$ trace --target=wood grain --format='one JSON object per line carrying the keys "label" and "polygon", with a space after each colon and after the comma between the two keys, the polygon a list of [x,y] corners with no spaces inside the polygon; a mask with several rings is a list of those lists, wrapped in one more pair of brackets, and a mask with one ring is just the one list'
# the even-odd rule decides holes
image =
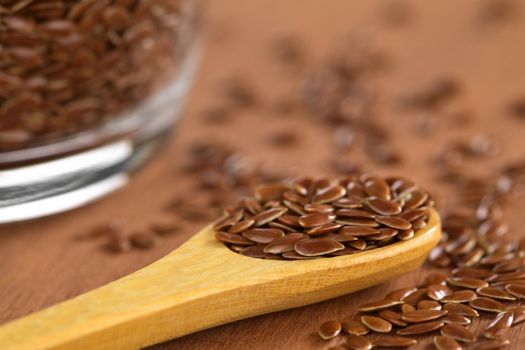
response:
{"label": "wood grain", "polygon": [[[389,59],[390,69],[376,81],[381,90],[380,119],[392,127],[394,146],[404,154],[403,165],[395,167],[384,167],[369,163],[358,150],[351,155],[368,170],[411,177],[433,192],[442,206],[452,198],[451,189],[436,182],[435,170],[429,164],[429,156],[446,141],[477,133],[490,134],[501,144],[502,155],[485,162],[469,164],[474,174],[525,156],[524,123],[507,115],[505,111],[508,101],[524,95],[525,67],[525,12],[522,5],[516,11],[514,20],[494,25],[480,24],[478,17],[482,0],[409,1],[414,18],[405,27],[387,27],[381,17],[385,2],[332,0],[324,1],[222,0],[208,3],[210,18],[202,63],[197,80],[172,142],[147,168],[137,174],[130,185],[98,203],[55,217],[0,228],[0,323],[15,319],[93,289],[132,272],[158,259],[178,246],[201,228],[202,223],[185,223],[185,232],[169,237],[156,249],[117,255],[107,254],[96,242],[76,240],[76,235],[85,227],[112,219],[122,220],[128,230],[139,230],[166,216],[161,207],[175,194],[190,195],[192,179],[181,174],[188,146],[197,139],[215,139],[235,145],[245,154],[279,168],[300,169],[309,174],[325,174],[333,172],[328,165],[333,150],[329,132],[297,111],[288,116],[277,115],[264,107],[239,112],[228,125],[210,125],[201,118],[202,109],[217,105],[221,80],[232,75],[241,75],[252,83],[261,100],[268,103],[295,90],[299,82],[297,75],[286,70],[273,60],[268,50],[273,38],[289,32],[301,38],[307,52],[306,61],[310,65],[329,55],[333,48],[347,42],[350,33],[359,33],[363,40],[382,50]],[[419,284],[430,267],[425,267],[379,286],[313,305],[256,317],[192,334],[154,347],[160,349],[314,349],[326,346],[315,334],[320,322],[348,316],[360,303],[380,298],[393,288]],[[425,138],[415,136],[414,131],[418,116],[398,109],[397,98],[442,76],[453,76],[461,83],[462,93],[450,111],[439,111],[437,133]],[[505,209],[505,220],[509,222],[513,237],[523,236],[525,202],[521,198]],[[275,130],[296,130],[301,133],[297,148],[284,149],[271,147],[266,140]],[[525,338],[524,324],[512,329],[512,349],[519,349]],[[465,111],[470,117],[464,125],[454,124],[449,115],[455,111]],[[419,348],[424,348],[429,342],[423,342]]]}

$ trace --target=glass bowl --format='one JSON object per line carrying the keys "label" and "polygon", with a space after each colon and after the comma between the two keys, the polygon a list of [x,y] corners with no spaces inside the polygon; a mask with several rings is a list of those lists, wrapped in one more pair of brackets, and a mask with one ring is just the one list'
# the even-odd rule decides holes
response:
{"label": "glass bowl", "polygon": [[128,182],[130,173],[142,165],[155,153],[171,131],[190,85],[196,64],[197,49],[196,40],[199,24],[199,0],[0,0],[0,223],[19,221],[60,212],[85,204],[121,187]]}

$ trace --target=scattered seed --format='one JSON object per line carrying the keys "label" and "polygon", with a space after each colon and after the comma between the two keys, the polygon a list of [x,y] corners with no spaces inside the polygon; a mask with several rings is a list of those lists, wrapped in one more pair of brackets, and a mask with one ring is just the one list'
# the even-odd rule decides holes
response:
{"label": "scattered seed", "polygon": [[374,338],[373,343],[375,347],[392,348],[405,348],[417,344],[417,340],[412,338],[397,336],[390,336],[388,337],[382,337]]}
{"label": "scattered seed", "polygon": [[495,350],[502,349],[506,347],[511,343],[508,339],[499,339],[497,340],[487,340],[475,343],[474,343],[470,349],[477,350]]}
{"label": "scattered seed", "polygon": [[413,311],[417,310],[416,307],[413,306],[409,304],[402,304],[401,307],[401,312],[404,314]]}
{"label": "scattered seed", "polygon": [[525,285],[514,284],[512,283],[505,286],[505,290],[510,294],[520,299],[525,299]]}
{"label": "scattered seed", "polygon": [[416,291],[410,294],[402,300],[407,304],[414,305],[415,305],[421,301],[426,297],[427,289],[425,288],[421,288]]}
{"label": "scattered seed", "polygon": [[501,303],[493,299],[486,297],[479,297],[469,302],[469,304],[472,308],[484,311],[491,312],[496,312],[496,313],[505,311],[505,306]]}
{"label": "scattered seed", "polygon": [[508,310],[513,312],[513,325],[515,325],[525,321],[525,308],[521,307],[515,307]]}
{"label": "scattered seed", "polygon": [[357,320],[350,320],[342,322],[342,331],[345,333],[353,335],[365,335],[369,333],[369,329],[359,321]]}
{"label": "scattered seed", "polygon": [[425,287],[430,285],[439,284],[445,284],[448,278],[449,277],[445,274],[440,272],[434,272],[427,275],[423,284]]}
{"label": "scattered seed", "polygon": [[451,324],[468,325],[471,323],[471,319],[465,316],[458,313],[452,313],[450,312],[442,318],[440,320],[446,324]]}
{"label": "scattered seed", "polygon": [[454,286],[467,288],[472,289],[476,289],[488,286],[488,282],[480,279],[468,277],[452,277],[447,280],[448,283]]}
{"label": "scattered seed", "polygon": [[447,314],[449,312],[445,310],[435,310],[427,309],[425,310],[417,310],[405,313],[401,315],[402,320],[410,323],[418,323],[425,322],[437,319]]}
{"label": "scattered seed", "polygon": [[130,251],[132,247],[130,240],[126,237],[120,234],[116,234],[118,235],[110,235],[106,244],[105,243],[105,248],[111,252],[116,253],[121,253]]}
{"label": "scattered seed", "polygon": [[501,339],[506,338],[511,327],[513,323],[514,317],[514,313],[511,311],[507,311],[498,314],[496,318],[487,326],[483,332],[484,337],[491,339]]}
{"label": "scattered seed", "polygon": [[157,235],[146,232],[137,232],[130,235],[129,238],[131,245],[134,247],[142,249],[150,249],[152,248],[159,243],[159,238]]}
{"label": "scattered seed", "polygon": [[427,296],[432,299],[435,300],[440,300],[447,296],[451,295],[452,294],[452,290],[446,286],[441,284],[434,284],[427,286]]}
{"label": "scattered seed", "polygon": [[444,326],[444,323],[439,321],[429,321],[431,322],[426,322],[414,324],[398,330],[396,333],[400,335],[416,335],[434,332],[434,331],[438,330]]}
{"label": "scattered seed", "polygon": [[348,336],[347,340],[345,345],[351,349],[354,350],[368,350],[372,349],[373,345],[371,341],[364,337],[359,335],[353,335],[353,334]]}
{"label": "scattered seed", "polygon": [[359,311],[364,312],[376,311],[389,308],[398,305],[403,304],[403,301],[400,301],[384,299],[378,301],[366,303],[361,305],[358,309]]}
{"label": "scattered seed", "polygon": [[433,339],[433,343],[435,346],[437,350],[461,350],[463,349],[456,340],[451,337],[442,335],[438,336],[434,336]]}
{"label": "scattered seed", "polygon": [[[444,303],[465,303],[475,299],[477,295],[476,294],[476,293],[470,290],[461,290],[459,291],[453,292],[453,293],[447,296],[442,298],[440,301]],[[481,288],[485,288],[487,287],[483,287]]]}
{"label": "scattered seed", "polygon": [[389,293],[385,297],[385,299],[392,300],[403,300],[407,297],[413,293],[417,291],[417,288],[413,288],[407,287],[409,288],[402,288]]}
{"label": "scattered seed", "polygon": [[402,320],[401,314],[398,313],[394,311],[390,310],[386,309],[388,310],[383,310],[378,313],[379,316],[384,319],[396,326],[401,327],[407,326],[407,323]]}
{"label": "scattered seed", "polygon": [[368,328],[373,331],[380,333],[386,333],[390,332],[392,328],[392,324],[386,320],[379,317],[373,316],[362,316],[361,318],[361,322]]}
{"label": "scattered seed", "polygon": [[422,300],[417,303],[417,310],[440,310],[442,309],[442,305],[440,303],[433,300]]}
{"label": "scattered seed", "polygon": [[474,317],[478,317],[479,313],[473,308],[467,305],[454,303],[446,303],[443,307],[444,310],[446,310],[450,313],[455,313],[466,316]]}
{"label": "scattered seed", "polygon": [[507,300],[511,301],[516,300],[516,299],[517,298],[503,290],[498,289],[493,287],[485,287],[475,290],[478,295],[500,300]]}
{"label": "scattered seed", "polygon": [[461,267],[453,270],[452,272],[455,277],[467,277],[480,279],[484,279],[491,278],[489,277],[496,275],[491,270],[479,268],[465,267]]}
{"label": "scattered seed", "polygon": [[474,341],[475,337],[473,333],[466,328],[460,325],[456,324],[448,324],[441,328],[441,333],[443,336],[447,336],[461,342],[470,343]]}
{"label": "scattered seed", "polygon": [[334,321],[328,321],[321,324],[321,325],[318,332],[321,338],[326,340],[334,338],[341,332],[342,327],[340,322]]}

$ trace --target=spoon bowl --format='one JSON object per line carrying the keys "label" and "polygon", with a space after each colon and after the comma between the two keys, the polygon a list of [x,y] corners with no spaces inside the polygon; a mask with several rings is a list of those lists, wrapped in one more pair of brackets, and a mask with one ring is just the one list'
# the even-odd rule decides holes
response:
{"label": "spoon bowl", "polygon": [[413,238],[382,247],[345,256],[293,261],[265,260],[243,256],[233,252],[215,239],[211,225],[205,228],[176,250],[145,268],[104,286],[59,304],[6,324],[0,327],[0,342],[3,350],[70,349],[137,349],[218,325],[253,316],[314,303],[372,286],[415,269],[422,264],[430,251],[439,241],[441,233],[439,217],[435,210],[431,209],[428,224],[416,233]]}

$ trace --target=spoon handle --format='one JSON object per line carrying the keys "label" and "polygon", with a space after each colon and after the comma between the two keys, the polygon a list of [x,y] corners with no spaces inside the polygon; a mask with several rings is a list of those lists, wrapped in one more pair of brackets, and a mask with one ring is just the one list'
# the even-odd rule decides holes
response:
{"label": "spoon handle", "polygon": [[417,268],[440,238],[439,218],[434,212],[428,225],[410,240],[358,254],[327,259],[318,259],[293,262],[255,259],[234,253],[215,240],[210,227],[206,228],[172,253],[152,264],[128,276],[70,300],[28,316],[0,326],[0,342],[2,350],[44,350],[83,349],[112,350],[141,348],[214,326],[265,313],[310,304],[371,286]]}
{"label": "spoon handle", "polygon": [[[242,300],[241,294],[254,292],[248,289],[239,287],[243,282],[234,280],[228,275],[217,275],[220,270],[228,269],[223,265],[225,261],[209,260],[204,255],[202,260],[189,259],[192,255],[191,250],[183,248],[136,272],[114,282],[72,299],[12,322],[0,327],[0,342],[2,350],[69,349],[137,349],[222,323],[224,318],[232,318],[231,313],[237,300]],[[233,301],[228,305],[224,300]]]}

